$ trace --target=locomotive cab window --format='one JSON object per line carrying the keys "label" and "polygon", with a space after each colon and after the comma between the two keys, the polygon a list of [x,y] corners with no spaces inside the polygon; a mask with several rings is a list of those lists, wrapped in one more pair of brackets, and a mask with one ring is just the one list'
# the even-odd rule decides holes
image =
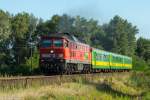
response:
{"label": "locomotive cab window", "polygon": [[54,40],[53,43],[55,47],[62,47],[63,45],[63,41],[61,40]]}
{"label": "locomotive cab window", "polygon": [[52,40],[43,40],[41,43],[41,47],[51,47],[52,45]]}

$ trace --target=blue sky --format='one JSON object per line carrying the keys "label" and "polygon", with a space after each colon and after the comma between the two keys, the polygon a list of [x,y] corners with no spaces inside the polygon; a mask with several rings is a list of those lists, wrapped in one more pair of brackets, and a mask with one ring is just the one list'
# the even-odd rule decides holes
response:
{"label": "blue sky", "polygon": [[45,20],[50,19],[52,15],[57,14],[61,15],[64,13],[68,14],[72,16],[80,15],[80,16],[88,18],[93,18],[99,21],[100,24],[106,23],[110,21],[111,18],[113,18],[113,16],[118,15],[125,19],[126,19],[134,25],[136,25],[139,29],[140,30],[138,35],[137,36],[137,37],[141,36],[150,39],[150,0],[0,0],[0,9],[7,11],[13,14],[24,11],[29,13],[33,13],[36,17],[40,17],[44,19]]}

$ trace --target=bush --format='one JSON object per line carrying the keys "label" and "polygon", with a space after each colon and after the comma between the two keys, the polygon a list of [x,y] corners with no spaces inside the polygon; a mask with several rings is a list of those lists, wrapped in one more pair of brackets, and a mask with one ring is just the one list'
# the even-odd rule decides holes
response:
{"label": "bush", "polygon": [[150,92],[148,92],[144,95],[143,99],[146,100],[150,100]]}
{"label": "bush", "polygon": [[2,76],[6,76],[19,75],[29,75],[30,73],[30,72],[29,68],[25,67],[27,66],[21,65],[16,66],[18,65],[9,66],[7,65],[2,65],[0,68],[0,75]]}
{"label": "bush", "polygon": [[[32,58],[31,56],[30,58],[26,60],[26,62],[24,66],[25,66],[30,69],[30,71],[33,73],[31,74],[36,73],[40,70],[38,70],[39,68],[39,55],[38,51],[35,51]],[[32,64],[31,65],[31,63],[32,63]]]}
{"label": "bush", "polygon": [[[6,63],[0,65],[0,75],[5,76],[20,75],[28,75],[35,74],[39,73],[39,66],[38,68],[39,64],[39,54],[36,50],[33,54],[33,55],[32,59],[31,57],[28,59],[26,59],[26,62],[22,64],[16,65],[18,64],[9,64],[11,65],[4,64]],[[32,61],[32,67],[31,64],[31,59]]]}
{"label": "bush", "polygon": [[134,57],[133,58],[133,70],[139,71],[143,71],[147,69],[148,69],[148,65],[147,64],[143,59],[136,56]]}

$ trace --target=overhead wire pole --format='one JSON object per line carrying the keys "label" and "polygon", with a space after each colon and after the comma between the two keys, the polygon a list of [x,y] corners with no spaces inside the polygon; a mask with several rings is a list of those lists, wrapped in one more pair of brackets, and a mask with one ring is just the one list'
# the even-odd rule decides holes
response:
{"label": "overhead wire pole", "polygon": [[32,70],[32,56],[33,58],[32,51],[32,44],[31,47],[31,72]]}
{"label": "overhead wire pole", "polygon": [[30,54],[31,60],[30,71],[32,70],[32,32],[34,31],[30,32],[29,38],[28,42],[30,50]]}

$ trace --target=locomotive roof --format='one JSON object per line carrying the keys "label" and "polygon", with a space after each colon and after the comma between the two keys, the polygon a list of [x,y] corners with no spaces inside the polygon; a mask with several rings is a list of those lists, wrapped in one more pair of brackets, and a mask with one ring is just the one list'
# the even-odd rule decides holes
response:
{"label": "locomotive roof", "polygon": [[60,38],[64,38],[74,41],[79,42],[79,40],[71,34],[69,33],[52,33],[50,34],[41,36],[44,37],[49,37]]}
{"label": "locomotive roof", "polygon": [[60,38],[64,38],[69,40],[72,41],[85,45],[90,46],[87,44],[83,43],[76,38],[73,34],[69,33],[52,33],[50,34],[41,36],[43,37],[47,37]]}

